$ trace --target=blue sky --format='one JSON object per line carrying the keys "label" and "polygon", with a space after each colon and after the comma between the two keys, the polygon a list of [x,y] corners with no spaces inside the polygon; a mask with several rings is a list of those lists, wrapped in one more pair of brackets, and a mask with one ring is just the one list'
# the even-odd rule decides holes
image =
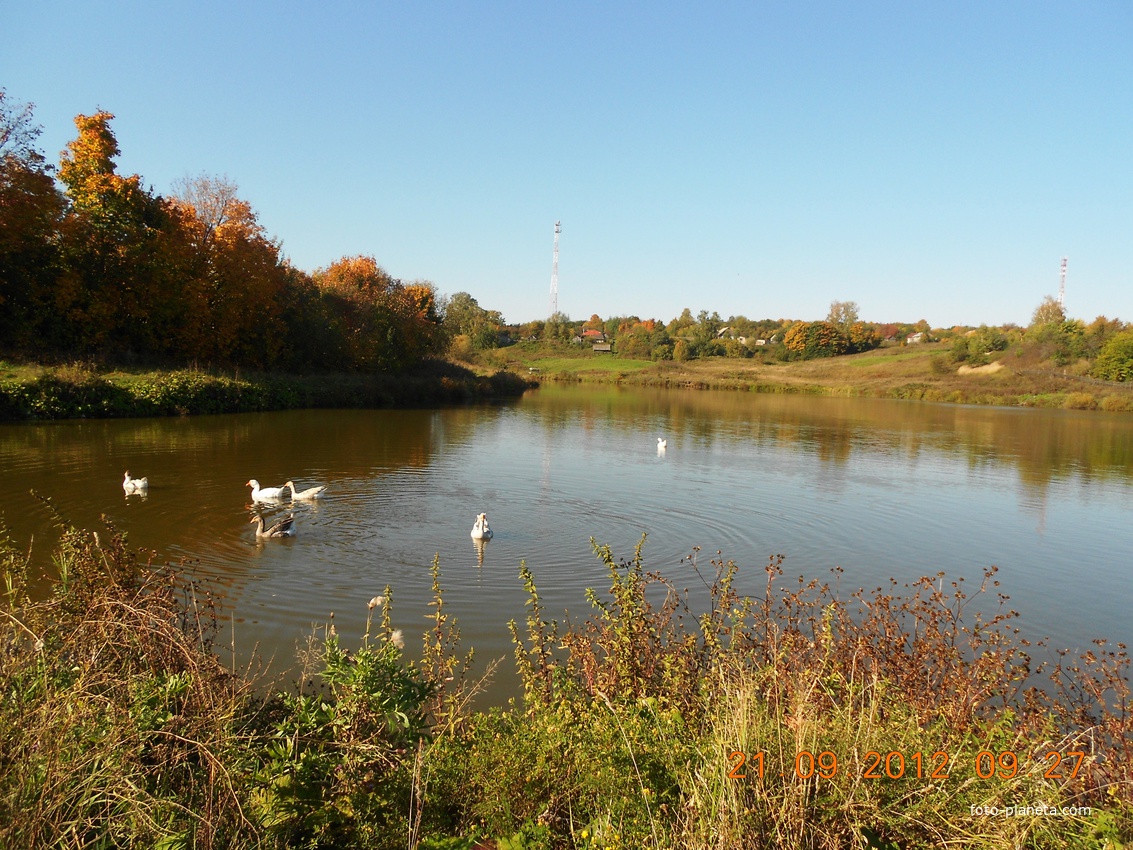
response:
{"label": "blue sky", "polygon": [[547,316],[554,222],[560,219],[559,307],[576,318],[630,314],[669,320],[686,307],[759,318],[824,318],[832,300],[855,300],[869,322],[928,320],[932,325],[1026,323],[1043,296],[1058,293],[1060,258],[1069,257],[1065,305],[1070,316],[1133,319],[1133,6],[1126,1],[1024,2],[463,3],[311,2],[43,2],[8,4],[0,34],[0,83],[14,100],[34,103],[42,148],[51,161],[75,134],[74,115],[108,109],[122,152],[118,166],[163,193],[179,178],[206,173],[231,178],[297,267],[312,271],[346,255],[369,254],[397,278],[431,280],[443,294],[465,291],[515,323]]}

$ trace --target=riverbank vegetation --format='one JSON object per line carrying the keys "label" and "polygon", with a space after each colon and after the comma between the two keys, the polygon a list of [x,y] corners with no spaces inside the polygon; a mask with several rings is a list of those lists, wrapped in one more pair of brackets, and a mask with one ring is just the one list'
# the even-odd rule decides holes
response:
{"label": "riverbank vegetation", "polygon": [[74,363],[55,367],[0,362],[0,420],[99,418],[209,414],[316,408],[368,408],[426,406],[483,401],[517,396],[535,384],[529,380],[503,370],[488,375],[442,361],[425,361],[413,368],[396,373],[362,374],[349,373],[305,374],[176,370],[172,371],[115,369],[90,363]]}
{"label": "riverbank vegetation", "polygon": [[[289,687],[233,666],[222,636],[228,613],[186,564],[161,567],[130,551],[120,531],[66,528],[56,551],[45,554],[5,539],[0,554],[5,581],[0,633],[0,844],[13,847],[724,848],[1118,847],[1133,838],[1133,723],[1127,654],[1102,642],[1078,658],[1021,641],[992,569],[974,591],[939,574],[907,585],[841,595],[832,583],[785,579],[781,557],[757,568],[765,588],[757,598],[737,594],[740,566],[696,553],[660,574],[644,567],[644,543],[625,561],[601,545],[594,552],[607,569],[608,587],[587,592],[593,614],[585,621],[558,621],[540,600],[535,569],[518,570],[529,599],[525,622],[511,624],[523,693],[505,708],[477,711],[458,626],[446,613],[440,565],[434,562],[434,612],[419,653],[407,653],[392,590],[355,601],[369,611],[362,634],[340,634],[330,625],[311,635]],[[28,590],[46,570],[55,578],[51,594]],[[703,588],[693,600],[683,586]]]}

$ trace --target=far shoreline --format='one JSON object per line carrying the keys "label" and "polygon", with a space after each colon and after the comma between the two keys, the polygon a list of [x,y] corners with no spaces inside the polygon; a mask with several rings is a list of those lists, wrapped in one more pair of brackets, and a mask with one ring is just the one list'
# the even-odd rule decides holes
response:
{"label": "far shoreline", "polygon": [[480,353],[471,363],[431,360],[406,373],[354,374],[243,373],[239,370],[126,368],[79,362],[61,365],[0,360],[0,421],[19,422],[77,419],[158,417],[326,408],[380,409],[445,406],[513,399],[545,382],[839,397],[877,398],[960,404],[1133,413],[1133,385],[1096,380],[1070,368],[1061,370],[1024,368],[1005,357],[977,369],[949,363],[943,345],[930,343],[914,346],[895,346],[847,356],[788,362],[716,357],[677,362],[626,359],[576,348],[516,345]]}
{"label": "far shoreline", "polygon": [[892,346],[852,355],[786,362],[748,358],[716,357],[679,362],[623,359],[611,354],[564,347],[556,350],[520,344],[480,354],[479,363],[535,377],[541,381],[689,389],[715,389],[760,393],[896,399],[943,403],[1118,412],[1133,412],[1133,385],[1098,380],[1085,375],[1080,368],[1036,369],[1005,356],[977,369],[950,362],[947,346],[940,342],[905,346]]}

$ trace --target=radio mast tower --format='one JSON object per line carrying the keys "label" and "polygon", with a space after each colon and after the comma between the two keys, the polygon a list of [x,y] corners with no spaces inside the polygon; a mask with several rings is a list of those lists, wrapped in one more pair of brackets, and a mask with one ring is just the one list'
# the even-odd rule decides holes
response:
{"label": "radio mast tower", "polygon": [[1060,280],[1060,285],[1058,301],[1060,308],[1064,307],[1065,286],[1068,258],[1064,256],[1061,261]]}
{"label": "radio mast tower", "polygon": [[561,231],[561,222],[555,222],[554,236],[553,261],[550,294],[550,315],[553,316],[558,312],[558,270],[559,238]]}

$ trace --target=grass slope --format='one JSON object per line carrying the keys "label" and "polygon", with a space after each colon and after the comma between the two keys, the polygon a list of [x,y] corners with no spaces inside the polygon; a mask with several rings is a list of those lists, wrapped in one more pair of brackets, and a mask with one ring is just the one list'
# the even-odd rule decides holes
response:
{"label": "grass slope", "polygon": [[616,355],[580,350],[551,350],[521,344],[486,354],[485,363],[545,379],[651,386],[733,389],[752,391],[914,399],[940,402],[1133,411],[1133,387],[1087,378],[1082,364],[1061,369],[1029,362],[1009,352],[1002,356],[1000,370],[960,371],[943,342],[923,345],[892,347],[841,357],[783,363],[750,359],[714,358],[682,362],[621,359]]}

